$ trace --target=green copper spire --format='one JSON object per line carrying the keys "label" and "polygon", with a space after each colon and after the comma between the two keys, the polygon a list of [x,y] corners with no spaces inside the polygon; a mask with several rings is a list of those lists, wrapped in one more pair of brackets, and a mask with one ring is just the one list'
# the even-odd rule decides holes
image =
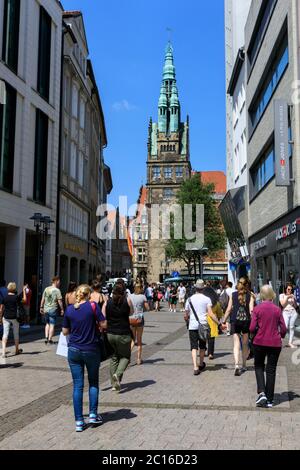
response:
{"label": "green copper spire", "polygon": [[175,67],[173,61],[173,48],[170,42],[169,42],[166,48],[165,62],[163,72],[163,80],[173,80],[176,78]]}
{"label": "green copper spire", "polygon": [[172,91],[170,103],[170,107],[179,107],[178,90],[176,84],[176,82],[173,82],[172,87]]}
{"label": "green copper spire", "polygon": [[167,134],[171,132],[178,132],[180,121],[180,105],[178,95],[178,91],[176,83],[176,75],[173,54],[173,48],[170,42],[167,45],[165,53],[165,60],[163,70],[163,80],[161,88],[158,108],[158,131]]}
{"label": "green copper spire", "polygon": [[163,81],[161,88],[159,102],[159,107],[167,107],[168,105],[167,99],[167,95],[166,88],[164,83]]}
{"label": "green copper spire", "polygon": [[164,83],[163,81],[161,88],[159,102],[159,108],[158,127],[160,132],[162,132],[166,133],[167,131],[167,112],[168,104],[166,88]]}

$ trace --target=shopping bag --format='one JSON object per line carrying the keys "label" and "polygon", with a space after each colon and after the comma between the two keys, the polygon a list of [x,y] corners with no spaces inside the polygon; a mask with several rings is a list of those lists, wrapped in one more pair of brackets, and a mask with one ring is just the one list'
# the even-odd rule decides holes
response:
{"label": "shopping bag", "polygon": [[66,358],[68,357],[68,344],[69,336],[65,336],[61,331],[58,344],[56,354],[62,356]]}

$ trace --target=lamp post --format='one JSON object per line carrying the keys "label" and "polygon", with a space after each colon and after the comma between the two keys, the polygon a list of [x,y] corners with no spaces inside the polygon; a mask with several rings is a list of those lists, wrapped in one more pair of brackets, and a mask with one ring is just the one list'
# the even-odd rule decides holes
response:
{"label": "lamp post", "polygon": [[44,216],[40,213],[36,213],[29,219],[34,221],[34,225],[38,239],[38,259],[37,282],[36,313],[37,311],[36,323],[39,324],[41,323],[40,312],[40,305],[42,296],[43,284],[44,255],[44,248],[50,227],[54,221],[48,216]]}

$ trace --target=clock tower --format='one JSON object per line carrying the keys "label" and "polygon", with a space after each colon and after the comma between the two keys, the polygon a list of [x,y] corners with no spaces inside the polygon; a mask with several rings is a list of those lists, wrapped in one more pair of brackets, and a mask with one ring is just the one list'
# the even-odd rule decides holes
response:
{"label": "clock tower", "polygon": [[[178,93],[172,46],[170,41],[166,48],[163,76],[158,105],[158,123],[153,122],[150,118],[148,144],[147,173],[147,205],[149,209],[149,219],[148,262],[148,282],[155,282],[160,281],[167,268],[170,273],[174,270],[178,271],[179,264],[167,266],[165,251],[166,240],[152,240],[151,233],[151,204],[172,204],[176,202],[176,193],[184,180],[190,178],[191,172],[189,149],[189,117],[185,122],[181,122],[181,108]],[[153,222],[159,224],[159,220]]]}

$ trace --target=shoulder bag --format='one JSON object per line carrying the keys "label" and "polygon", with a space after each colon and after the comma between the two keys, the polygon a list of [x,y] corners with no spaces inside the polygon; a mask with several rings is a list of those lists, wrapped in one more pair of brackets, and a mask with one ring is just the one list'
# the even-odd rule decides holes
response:
{"label": "shoulder bag", "polygon": [[95,319],[96,327],[96,333],[99,341],[100,347],[101,360],[104,361],[110,358],[113,354],[113,350],[108,340],[107,335],[107,334],[104,327],[106,326],[107,329],[107,322],[99,322],[96,315],[96,304],[92,301],[91,305]]}

